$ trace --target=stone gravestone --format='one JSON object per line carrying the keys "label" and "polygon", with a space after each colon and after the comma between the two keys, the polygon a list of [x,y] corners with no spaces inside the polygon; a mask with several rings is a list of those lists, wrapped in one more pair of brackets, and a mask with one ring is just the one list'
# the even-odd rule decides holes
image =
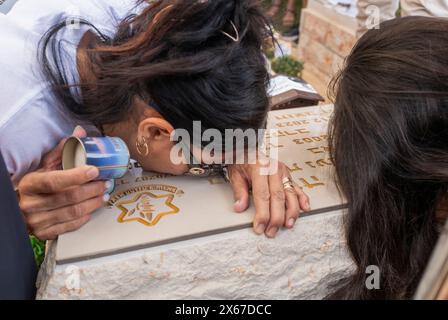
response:
{"label": "stone gravestone", "polygon": [[230,186],[220,177],[205,179],[148,174],[137,176],[128,175],[117,182],[117,187],[107,207],[96,212],[89,223],[77,231],[65,234],[50,246],[45,263],[40,272],[38,298],[100,299],[105,298],[168,299],[199,298],[323,298],[329,280],[338,278],[349,271],[350,261],[345,253],[340,222],[344,200],[340,198],[331,177],[332,164],[328,156],[326,129],[333,106],[321,106],[270,112],[269,127],[276,130],[267,137],[268,149],[279,152],[279,158],[287,164],[295,181],[304,188],[311,200],[312,211],[298,221],[294,230],[281,230],[276,240],[254,235],[251,229],[254,212],[253,205],[246,213],[236,214],[232,209],[234,200]]}

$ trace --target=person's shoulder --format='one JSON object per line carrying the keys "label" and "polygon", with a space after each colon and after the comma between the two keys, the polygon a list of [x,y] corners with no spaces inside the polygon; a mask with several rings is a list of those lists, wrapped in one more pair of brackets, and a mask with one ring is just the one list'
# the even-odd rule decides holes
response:
{"label": "person's shoulder", "polygon": [[[45,91],[37,91],[34,97],[30,97],[25,105],[15,110],[6,110],[9,114],[3,118],[0,115],[0,151],[3,155],[9,172],[13,175],[13,179],[16,183],[25,173],[38,169],[42,156],[48,152],[63,138],[67,136],[72,132],[75,125],[75,120],[71,118],[69,114],[62,109],[55,107],[56,101]],[[5,113],[1,109],[0,114]]]}
{"label": "person's shoulder", "polygon": [[9,13],[8,16],[24,28],[33,32],[41,34],[45,33],[49,27],[72,17],[78,17],[91,23],[101,29],[107,29],[103,31],[112,31],[121,20],[141,7],[136,0],[60,0],[56,1],[52,0],[20,0]]}
{"label": "person's shoulder", "polygon": [[0,95],[1,99],[0,110],[0,126],[13,109],[19,108],[21,104],[25,104],[28,100],[39,94],[42,89],[42,82],[32,70],[36,67],[35,58],[36,53],[35,46],[37,39],[34,35],[21,28],[10,20],[7,16],[0,14]]}

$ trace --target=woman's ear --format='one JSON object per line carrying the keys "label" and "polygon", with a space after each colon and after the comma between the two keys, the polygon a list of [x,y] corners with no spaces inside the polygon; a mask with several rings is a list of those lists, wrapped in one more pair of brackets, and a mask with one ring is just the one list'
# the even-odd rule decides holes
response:
{"label": "woman's ear", "polygon": [[143,137],[150,142],[151,141],[164,140],[167,138],[169,139],[171,134],[174,130],[174,129],[169,122],[162,118],[154,117],[148,117],[143,120],[139,123],[138,130],[138,137]]}

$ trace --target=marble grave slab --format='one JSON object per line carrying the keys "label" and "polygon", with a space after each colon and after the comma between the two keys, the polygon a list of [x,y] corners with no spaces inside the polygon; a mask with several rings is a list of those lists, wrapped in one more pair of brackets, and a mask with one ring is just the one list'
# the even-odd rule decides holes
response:
{"label": "marble grave slab", "polygon": [[[140,176],[133,176],[129,174],[122,179],[116,180],[117,186],[109,202],[109,206],[101,209],[94,213],[91,220],[79,230],[62,235],[58,239],[56,251],[56,264],[63,264],[176,242],[189,239],[251,227],[255,210],[252,205],[245,213],[238,214],[233,211],[234,198],[230,186],[221,177],[211,178],[176,177],[147,173]],[[310,197],[312,210],[308,215],[336,210],[344,207],[344,201],[339,195],[333,182],[331,171],[333,167],[328,155],[327,138],[327,125],[332,112],[332,105],[320,106],[274,111],[269,114],[269,128],[278,130],[267,138],[269,148],[273,151],[278,150],[279,159],[287,164],[294,179]]]}

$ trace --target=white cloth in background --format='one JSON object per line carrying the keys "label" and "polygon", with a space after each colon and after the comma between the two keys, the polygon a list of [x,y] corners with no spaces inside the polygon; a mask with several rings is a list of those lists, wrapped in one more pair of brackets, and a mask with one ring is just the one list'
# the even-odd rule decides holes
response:
{"label": "white cloth in background", "polygon": [[326,7],[330,8],[340,14],[352,17],[356,17],[357,13],[357,1],[359,0],[312,0],[318,2]]}
{"label": "white cloth in background", "polygon": [[[119,22],[129,14],[136,11],[136,0],[19,0],[6,15],[0,12],[0,151],[4,157],[7,168],[15,185],[24,174],[37,169],[40,163],[42,156],[54,148],[60,140],[72,133],[77,123],[57,105],[45,80],[40,74],[40,67],[37,60],[37,54],[38,42],[46,31],[52,26],[72,16],[79,16],[92,23],[106,35],[113,35]],[[60,32],[61,45],[68,54],[67,59],[64,63],[71,71],[74,81],[78,76],[75,60],[76,56],[76,49],[83,34],[89,29],[85,25],[78,28],[67,28]]]}
{"label": "white cloth in background", "polygon": [[16,4],[17,0],[0,0],[0,13],[7,14],[12,8],[15,4]]}
{"label": "white cloth in background", "polygon": [[448,17],[448,0],[401,0],[401,8],[403,16],[425,16],[444,17]]}
{"label": "white cloth in background", "polygon": [[401,12],[402,16],[423,16],[444,17],[448,17],[448,0],[373,0],[358,0],[358,33],[362,34],[368,30],[367,26],[368,18],[371,13],[369,11],[369,7],[373,5],[378,7],[380,15],[380,23],[394,18],[401,3]]}

